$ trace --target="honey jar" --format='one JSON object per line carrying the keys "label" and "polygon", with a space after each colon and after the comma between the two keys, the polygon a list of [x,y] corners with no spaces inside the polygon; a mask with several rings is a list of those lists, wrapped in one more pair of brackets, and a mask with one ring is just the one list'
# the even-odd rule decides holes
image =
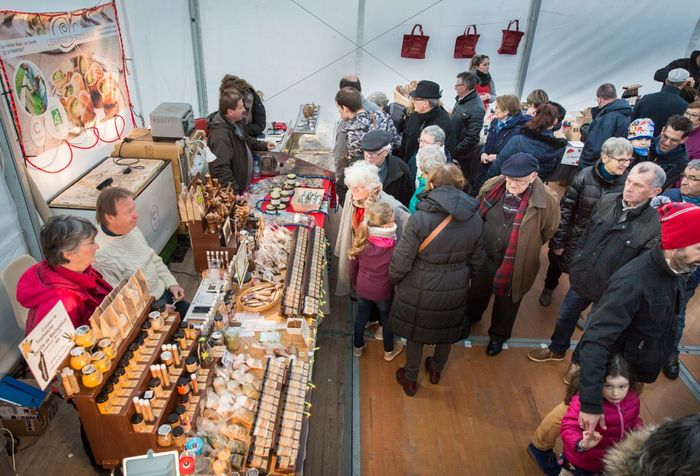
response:
{"label": "honey jar", "polygon": [[186,411],[186,407],[184,405],[178,404],[173,411],[173,413],[177,415],[181,425],[182,422],[182,418]]}
{"label": "honey jar", "polygon": [[172,427],[173,429],[180,426],[180,420],[178,414],[173,412],[174,413],[170,413],[166,419],[166,423]]}
{"label": "honey jar", "polygon": [[156,397],[157,398],[162,396],[163,392],[162,386],[160,378],[150,378],[148,386],[149,386],[149,390],[153,391],[153,392]]}
{"label": "honey jar", "polygon": [[159,331],[163,328],[165,320],[164,316],[161,312],[157,311],[153,311],[149,313],[149,320],[151,324],[153,331]]}
{"label": "honey jar", "polygon": [[214,316],[214,325],[213,323],[214,330],[219,331],[223,331],[224,327],[223,316],[219,314],[218,314]]}
{"label": "honey jar", "polygon": [[132,367],[131,365],[131,361],[130,360],[126,358],[122,358],[119,362],[119,366],[122,367],[127,375],[129,374]]}
{"label": "honey jar", "polygon": [[102,373],[93,364],[89,364],[84,366],[81,372],[82,374],[82,382],[85,387],[90,388],[94,388],[100,385],[103,379]]}
{"label": "honey jar", "polygon": [[180,448],[184,447],[186,440],[185,432],[183,427],[179,426],[172,429],[173,441],[174,445]]}
{"label": "honey jar", "polygon": [[70,366],[75,370],[80,370],[91,362],[91,354],[82,347],[74,347],[70,352]]}
{"label": "honey jar", "polygon": [[127,380],[125,370],[123,367],[120,366],[116,368],[112,374],[112,378],[114,378],[117,383],[114,383],[115,387],[115,391],[118,387],[120,391],[123,387],[126,380]]}
{"label": "honey jar", "polygon": [[105,390],[103,390],[95,397],[95,401],[97,405],[98,411],[102,414],[107,414],[111,406],[111,402],[110,401],[109,396]]}
{"label": "honey jar", "polygon": [[188,378],[184,377],[180,377],[177,381],[177,391],[179,395],[185,395],[189,396],[190,392],[190,387],[189,383],[190,381]]}
{"label": "honey jar", "polygon": [[128,350],[128,351],[132,353],[134,359],[137,361],[139,360],[141,353],[141,348],[139,343],[135,342],[134,342],[129,345]]}
{"label": "honey jar", "polygon": [[157,444],[162,447],[168,447],[172,445],[173,441],[172,429],[168,424],[163,424],[158,428],[157,435]]}
{"label": "honey jar", "polygon": [[191,374],[196,373],[199,368],[199,365],[195,356],[191,355],[186,359],[185,363],[186,371]]}
{"label": "honey jar", "polygon": [[131,418],[131,421],[132,427],[135,432],[144,432],[145,430],[145,426],[144,417],[142,413],[134,413]]}
{"label": "honey jar", "polygon": [[172,352],[168,351],[162,351],[160,355],[161,360],[168,368],[172,366],[174,361],[174,358]]}
{"label": "honey jar", "polygon": [[76,345],[87,348],[94,346],[96,339],[92,330],[89,325],[84,325],[77,327],[74,342],[75,340]]}
{"label": "honey jar", "polygon": [[154,330],[150,321],[148,320],[142,324],[141,329],[146,332],[148,337],[150,338],[154,336]]}
{"label": "honey jar", "polygon": [[106,356],[104,352],[98,351],[92,355],[92,363],[102,374],[106,373],[109,369],[111,364],[110,359]]}
{"label": "honey jar", "polygon": [[116,355],[116,349],[114,344],[111,338],[103,338],[98,341],[97,345],[99,350],[103,352],[109,359],[113,359]]}

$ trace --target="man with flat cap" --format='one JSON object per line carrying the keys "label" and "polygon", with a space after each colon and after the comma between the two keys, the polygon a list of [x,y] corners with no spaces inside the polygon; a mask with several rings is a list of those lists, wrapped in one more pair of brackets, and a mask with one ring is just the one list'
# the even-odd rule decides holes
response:
{"label": "man with flat cap", "polygon": [[394,197],[407,207],[415,189],[414,181],[412,180],[408,166],[405,162],[391,154],[391,138],[390,134],[383,130],[375,129],[365,134],[361,141],[361,145],[363,152],[365,161],[378,167],[380,179],[381,179],[384,192]]}
{"label": "man with flat cap", "polygon": [[451,120],[448,113],[442,106],[440,101],[441,95],[440,86],[432,81],[422,80],[417,83],[416,89],[410,93],[414,111],[408,118],[405,125],[401,144],[398,155],[406,162],[416,153],[419,147],[419,140],[422,130],[431,125],[438,125],[445,133],[445,148],[450,151],[454,150],[455,136]]}
{"label": "man with flat cap", "polygon": [[542,245],[551,239],[559,225],[559,209],[557,195],[538,178],[538,160],[531,154],[522,152],[511,155],[504,163],[500,175],[485,182],[478,196],[480,201],[479,212],[484,222],[484,246],[485,256],[483,265],[471,283],[469,294],[469,319],[471,323],[480,321],[493,293],[494,301],[489,332],[490,341],[486,350],[487,355],[494,356],[501,352],[504,342],[510,338],[514,322],[522,299],[532,286],[539,270],[539,258]]}

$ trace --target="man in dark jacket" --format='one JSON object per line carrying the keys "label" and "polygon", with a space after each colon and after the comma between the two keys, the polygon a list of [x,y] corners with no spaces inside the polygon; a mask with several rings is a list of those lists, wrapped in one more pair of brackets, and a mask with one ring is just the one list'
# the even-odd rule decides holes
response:
{"label": "man in dark jacket", "polygon": [[593,431],[603,417],[602,405],[606,363],[611,354],[621,353],[634,369],[638,382],[653,383],[673,350],[675,336],[677,307],[685,280],[700,264],[700,208],[690,204],[669,203],[658,210],[661,217],[661,243],[623,267],[610,278],[606,291],[593,311],[590,325],[583,335],[580,343],[581,367],[579,390],[581,409],[579,420],[584,431]]}
{"label": "man in dark jacket", "polygon": [[688,105],[686,101],[680,97],[680,92],[686,84],[688,80],[688,72],[683,69],[674,69],[669,74],[661,91],[645,95],[635,104],[632,116],[632,120],[640,118],[649,118],[653,120],[657,132],[655,136],[658,136],[662,127],[666,125],[668,119],[674,115],[682,115],[685,111]]}
{"label": "man in dark jacket", "polygon": [[692,124],[688,118],[678,115],[669,118],[665,127],[662,129],[661,134],[652,141],[648,154],[643,160],[653,162],[659,165],[663,169],[666,174],[666,180],[663,186],[664,190],[673,186],[680,178],[681,174],[685,168],[688,161],[687,155],[684,144],[685,141],[692,130]]}
{"label": "man in dark jacket", "polygon": [[423,80],[418,82],[415,90],[410,93],[414,108],[414,113],[409,116],[405,124],[400,149],[398,155],[406,162],[416,153],[419,147],[419,140],[422,130],[429,125],[438,125],[445,133],[445,148],[450,151],[454,149],[455,138],[450,117],[440,103],[441,93],[439,85],[431,81]]}
{"label": "man in dark jacket", "polygon": [[693,95],[697,95],[700,84],[700,50],[696,50],[691,53],[689,58],[681,58],[673,61],[663,68],[656,71],[654,75],[654,81],[665,82],[670,72],[675,69],[681,68],[689,72],[690,76],[688,86],[681,93],[681,97],[690,103],[695,100]]}
{"label": "man in dark jacket", "polygon": [[463,72],[458,74],[456,78],[455,89],[457,93],[456,102],[452,111],[451,118],[452,126],[455,133],[456,145],[451,151],[452,156],[459,164],[467,181],[472,184],[478,177],[480,132],[483,125],[485,112],[482,102],[475,89],[477,78],[471,73]]}
{"label": "man in dark jacket", "polygon": [[[657,210],[650,206],[650,199],[661,192],[661,185],[665,179],[663,171],[657,165],[642,163],[633,167],[628,176],[622,193],[604,195],[597,204],[583,234],[577,243],[577,248],[570,265],[570,288],[563,301],[549,347],[532,351],[528,355],[531,361],[542,362],[553,360],[563,360],[580,315],[591,303],[597,302],[604,293],[608,279],[621,267],[655,244],[660,232],[660,228]],[[572,359],[572,371],[578,367],[578,357],[576,352]]]}
{"label": "man in dark jacket", "polygon": [[589,127],[588,136],[582,151],[579,162],[579,170],[592,165],[599,159],[602,145],[609,137],[627,137],[632,109],[625,100],[618,99],[614,85],[606,83],[598,88],[596,95],[597,107],[592,110],[593,119]]}
{"label": "man in dark jacket", "polygon": [[410,175],[410,172],[406,163],[391,154],[391,136],[387,131],[376,129],[365,134],[362,139],[361,144],[363,151],[365,161],[379,167],[379,175],[382,182],[382,190],[386,193],[394,197],[407,207],[415,189],[414,182]]}
{"label": "man in dark jacket", "polygon": [[631,160],[633,148],[629,141],[622,138],[612,137],[605,141],[602,148],[601,158],[595,165],[581,170],[574,178],[560,201],[561,219],[556,233],[549,243],[549,265],[545,281],[545,286],[539,298],[540,305],[550,306],[552,293],[557,286],[561,274],[568,273],[570,261],[574,254],[577,242],[584,231],[595,206],[605,193],[617,193],[622,191]]}
{"label": "man in dark jacket", "polygon": [[212,114],[208,119],[208,145],[217,158],[210,165],[212,176],[218,178],[222,186],[231,184],[236,194],[242,193],[250,183],[253,171],[253,156],[251,150],[268,150],[268,144],[262,141],[258,141],[247,136],[243,128],[239,123],[245,113],[245,107],[241,96],[237,93],[225,92],[219,98],[219,112]]}

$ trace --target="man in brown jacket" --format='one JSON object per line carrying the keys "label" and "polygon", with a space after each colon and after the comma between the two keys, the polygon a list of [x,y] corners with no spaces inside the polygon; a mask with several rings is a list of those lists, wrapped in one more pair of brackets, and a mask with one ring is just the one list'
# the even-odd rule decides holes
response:
{"label": "man in brown jacket", "polygon": [[532,286],[539,270],[539,257],[542,246],[554,235],[559,223],[559,209],[557,195],[541,181],[537,174],[538,160],[530,153],[517,153],[508,158],[503,165],[500,176],[488,180],[483,186],[478,197],[481,202],[479,211],[484,221],[484,238],[485,260],[481,270],[471,282],[468,315],[472,323],[480,320],[489,303],[491,295],[495,296],[489,333],[490,341],[485,352],[492,357],[501,352],[503,343],[510,338],[514,322],[522,299]]}

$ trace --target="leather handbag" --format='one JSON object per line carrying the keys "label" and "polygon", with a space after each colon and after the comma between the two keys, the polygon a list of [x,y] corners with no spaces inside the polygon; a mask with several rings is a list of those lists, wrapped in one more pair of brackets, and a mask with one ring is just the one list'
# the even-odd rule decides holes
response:
{"label": "leather handbag", "polygon": [[419,245],[418,252],[422,252],[442,231],[453,219],[452,215],[448,214],[446,218],[442,220],[432,232],[425,238],[423,242]]}
{"label": "leather handbag", "polygon": [[[519,20],[513,20],[509,22],[507,29],[502,30],[502,42],[498,52],[499,54],[508,55],[516,55],[518,47],[524,33],[519,30]],[[515,30],[511,30],[512,24],[515,24]]]}
{"label": "leather handbag", "polygon": [[[468,25],[465,29],[464,33],[456,38],[454,50],[454,58],[458,59],[471,58],[476,55],[476,45],[481,35],[477,33],[476,25]],[[468,32],[473,29],[473,34]]]}
{"label": "leather handbag", "polygon": [[[415,24],[410,34],[403,36],[403,41],[401,51],[401,57],[415,59],[424,59],[429,38],[429,36],[424,35],[423,32],[422,25],[418,24]],[[416,29],[418,29],[420,34],[415,34]]]}

